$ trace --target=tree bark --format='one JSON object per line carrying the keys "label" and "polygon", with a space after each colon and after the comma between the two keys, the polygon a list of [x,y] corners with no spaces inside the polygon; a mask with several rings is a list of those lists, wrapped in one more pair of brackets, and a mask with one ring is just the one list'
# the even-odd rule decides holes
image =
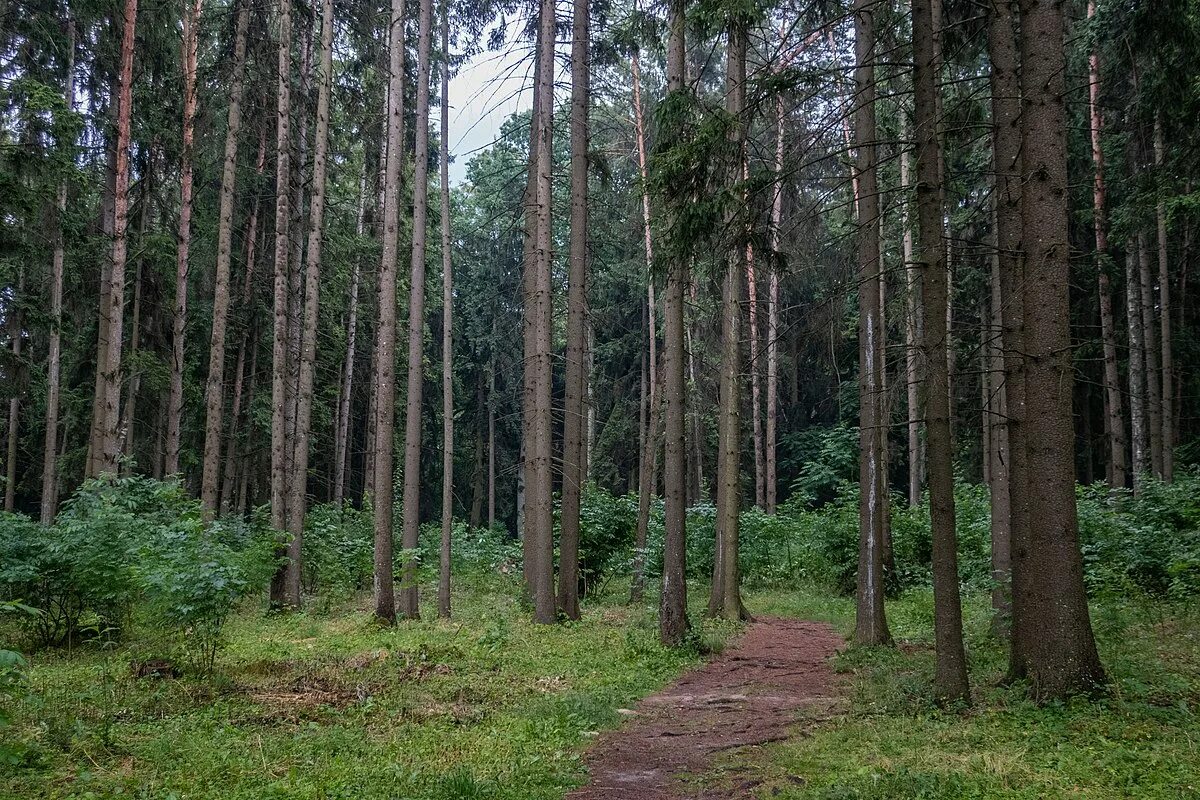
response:
{"label": "tree bark", "polygon": [[400,175],[403,158],[402,141],[403,98],[402,85],[404,48],[404,0],[392,0],[389,27],[389,82],[387,120],[387,150],[383,188],[384,201],[382,218],[383,236],[381,261],[378,273],[378,323],[376,333],[375,363],[374,471],[374,578],[375,616],[378,621],[392,626],[396,620],[393,565],[393,484],[396,321],[398,243],[399,235]]}
{"label": "tree bark", "polygon": [[218,231],[209,362],[205,399],[206,417],[202,472],[201,500],[206,514],[211,517],[218,513],[220,458],[223,425],[226,330],[230,297],[229,288],[238,146],[242,117],[242,104],[249,10],[247,2],[239,2],[237,10],[236,27],[226,136],[218,215]]}
{"label": "tree bark", "polygon": [[[678,647],[684,643],[688,629],[686,571],[686,444],[684,431],[687,387],[684,377],[684,289],[688,282],[687,260],[674,254],[668,263],[663,312],[664,321],[663,390],[665,407],[664,442],[664,542],[662,588],[660,596],[660,639],[665,646]],[[667,102],[686,102],[685,57],[686,0],[669,0],[669,36],[667,50]],[[668,142],[660,140],[659,146],[666,149]],[[667,136],[677,135],[673,130]]]}
{"label": "tree bark", "polygon": [[1138,233],[1138,246],[1141,300],[1140,315],[1143,328],[1142,339],[1145,350],[1144,362],[1147,412],[1152,474],[1161,479],[1163,454],[1162,419],[1162,396],[1159,375],[1160,367],[1154,304],[1154,288],[1149,245],[1145,235]]}
{"label": "tree bark", "polygon": [[[7,436],[4,510],[10,512],[14,511],[17,477],[17,464],[19,437],[20,392],[19,381],[13,381],[13,393],[10,399]],[[19,369],[22,348],[23,306],[27,301],[25,294],[25,270],[23,265],[18,265],[18,277],[16,289],[16,303],[9,303],[9,331],[13,364]]]}
{"label": "tree bark", "polygon": [[[1089,55],[1089,107],[1091,150],[1094,169],[1093,178],[1093,218],[1098,278],[1098,289],[1102,332],[1105,429],[1108,446],[1108,478],[1111,488],[1125,487],[1126,480],[1125,443],[1122,403],[1117,360],[1117,352],[1111,283],[1109,273],[1110,255],[1108,251],[1106,216],[1106,191],[1104,161],[1102,146],[1103,116],[1100,101],[1101,84],[1099,54],[1094,49]],[[1095,0],[1088,0],[1087,15],[1089,20],[1093,18],[1096,8]]]}
{"label": "tree bark", "polygon": [[292,538],[289,546],[288,605],[299,606],[302,541],[307,503],[307,478],[309,458],[309,446],[318,323],[320,277],[327,173],[333,40],[334,31],[333,0],[323,0],[312,187],[310,200],[304,285],[303,320],[301,330],[296,398],[295,429],[292,439],[291,473],[287,498],[288,530]]}
{"label": "tree bark", "polygon": [[860,382],[860,526],[855,641],[860,644],[880,645],[892,642],[884,611],[882,502],[878,496],[881,447],[881,403],[877,341],[883,336],[879,323],[879,248],[877,220],[879,215],[876,168],[877,159],[874,67],[876,40],[874,17],[876,6],[874,0],[856,0],[854,7],[855,33],[855,90],[854,135],[857,153],[854,175],[857,212]]}
{"label": "tree bark", "polygon": [[125,271],[127,248],[129,169],[133,67],[137,0],[125,0],[124,6],[118,87],[113,205],[112,245],[110,261],[101,282],[101,323],[98,344],[92,443],[86,473],[89,477],[116,472],[118,456],[118,436]]}
{"label": "tree bark", "polygon": [[[722,305],[722,357],[720,377],[717,496],[717,543],[713,584],[709,607],[709,613],[734,621],[747,617],[740,595],[739,556],[739,537],[741,436],[740,413],[741,351],[740,327],[743,275],[749,268],[749,251],[745,237],[749,225],[741,214],[734,212],[727,219],[734,238],[723,282]],[[731,135],[736,162],[729,176],[730,184],[739,190],[745,175],[746,141],[746,68],[747,34],[745,20],[736,18],[731,20],[728,32],[726,81],[727,112],[734,118]]]}
{"label": "tree bark", "polygon": [[[271,471],[271,527],[280,533],[286,529],[289,476],[287,455],[290,444],[285,408],[288,392],[288,332],[289,328],[288,281],[290,247],[289,234],[291,219],[290,106],[291,34],[291,0],[280,0],[278,11],[278,77],[276,118],[276,205],[273,290]],[[286,567],[280,567],[271,583],[271,604],[278,609],[290,604]],[[289,555],[285,544],[276,554],[285,557]],[[294,597],[298,600],[298,584]]]}
{"label": "tree bark", "polygon": [[[413,208],[413,239],[411,255],[408,330],[408,349],[403,503],[403,548],[411,553],[419,546],[423,372],[423,355],[425,300],[425,259],[427,240],[428,200],[428,144],[431,42],[432,38],[432,0],[420,0],[418,27],[418,59],[414,161]],[[419,599],[416,557],[406,554],[399,598],[400,613],[406,619],[419,619]]]}
{"label": "tree bark", "polygon": [[178,229],[175,298],[172,322],[172,351],[168,401],[165,462],[165,472],[170,475],[179,473],[183,395],[184,343],[186,334],[191,220],[193,205],[193,167],[194,133],[197,98],[197,56],[201,6],[201,0],[192,0],[186,4],[183,25],[183,111],[180,191],[181,199]]}
{"label": "tree bark", "polygon": [[[762,412],[762,397],[759,325],[759,306],[756,269],[752,242],[747,240],[744,259],[747,290],[748,323],[751,394],[752,439],[753,445],[755,492],[755,503],[761,510],[766,508],[765,459]],[[749,165],[747,159],[743,164],[742,176],[749,183]]]}
{"label": "tree bark", "polygon": [[441,88],[439,153],[442,269],[443,277],[442,360],[443,473],[442,484],[441,533],[438,596],[438,617],[449,619],[451,613],[451,536],[453,524],[453,471],[454,437],[453,362],[453,338],[452,334],[453,306],[450,199],[448,171],[449,103],[449,32],[448,3],[443,0],[441,7]]}
{"label": "tree bark", "polygon": [[782,96],[776,100],[776,117],[774,177],[771,214],[770,243],[773,259],[769,267],[767,308],[765,470],[765,497],[767,514],[775,514],[777,505],[778,352],[780,285],[780,259],[783,193],[783,170],[785,117]]}
{"label": "tree bark", "polygon": [[[926,366],[925,393],[934,594],[935,657],[934,693],[940,702],[969,702],[970,694],[963,641],[955,520],[953,453],[950,426],[951,409],[948,317],[934,313],[926,318],[923,345]],[[938,23],[930,0],[913,0],[914,118],[919,258],[925,302],[930,309],[948,308],[948,273],[944,258],[940,172],[941,152],[941,126],[937,111],[938,56],[935,37]]]}
{"label": "tree bark", "polygon": [[571,67],[572,85],[570,131],[571,194],[566,354],[560,549],[557,606],[568,619],[579,619],[579,555],[581,495],[587,477],[584,470],[586,371],[586,330],[588,266],[588,166],[590,85],[590,8],[588,0],[573,0]]}
{"label": "tree bark", "polygon": [[[65,250],[64,221],[67,205],[68,182],[64,177],[57,188],[54,240],[50,280],[50,312],[47,359],[47,387],[40,520],[43,525],[50,525],[56,516],[58,503],[58,436],[61,383],[61,346]],[[64,99],[67,110],[74,112],[75,104],[74,79],[75,73],[76,29],[74,18],[67,17],[67,59],[64,86]],[[74,152],[75,141],[56,143],[63,152]]]}
{"label": "tree bark", "polygon": [[1089,618],[1078,534],[1075,492],[1070,334],[1064,22],[1062,4],[1048,0],[1021,0],[1022,174],[1022,216],[1025,260],[1024,305],[1027,403],[1038,411],[1025,419],[1028,464],[1038,464],[1038,477],[1027,482],[1029,521],[1037,521],[1024,546],[1014,549],[1014,589],[1023,596],[1013,613],[1025,617],[1013,627],[1026,676],[1037,699],[1048,700],[1094,690],[1104,679]]}
{"label": "tree bark", "polygon": [[1154,127],[1154,156],[1157,181],[1156,223],[1159,293],[1160,335],[1161,359],[1160,357],[1162,412],[1162,454],[1161,479],[1167,482],[1173,481],[1175,433],[1176,429],[1174,403],[1175,392],[1172,347],[1170,273],[1164,178],[1164,148],[1162,119],[1160,112],[1156,117]]}
{"label": "tree bark", "polygon": [[[351,279],[348,296],[346,355],[343,364],[336,421],[334,456],[334,482],[332,499],[335,505],[341,507],[344,498],[346,475],[349,468],[347,461],[354,373],[357,350],[359,289],[361,277],[361,259],[356,257],[352,266]],[[365,234],[365,221],[367,164],[364,156],[363,172],[360,180],[359,205],[357,210],[355,234],[360,240]]]}
{"label": "tree bark", "polygon": [[1126,259],[1126,304],[1129,345],[1129,372],[1133,477],[1132,486],[1135,497],[1141,493],[1145,478],[1151,471],[1149,428],[1147,423],[1145,349],[1143,337],[1144,329],[1141,323],[1141,293],[1137,246],[1133,239],[1127,242]]}
{"label": "tree bark", "polygon": [[[905,343],[906,347],[905,369],[907,402],[908,501],[911,508],[920,505],[925,472],[925,453],[921,430],[923,418],[920,395],[921,375],[921,341],[923,337],[923,304],[921,295],[920,272],[914,257],[914,242],[907,193],[911,185],[910,176],[911,169],[909,149],[905,145],[900,152],[900,183],[906,195],[901,204],[902,250],[906,283]],[[902,120],[902,138],[909,139],[911,134],[906,115]]]}

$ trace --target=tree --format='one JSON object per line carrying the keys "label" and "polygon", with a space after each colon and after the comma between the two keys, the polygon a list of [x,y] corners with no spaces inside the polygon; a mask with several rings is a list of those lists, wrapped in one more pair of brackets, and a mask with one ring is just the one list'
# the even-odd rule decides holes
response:
{"label": "tree", "polygon": [[[683,643],[688,632],[686,570],[686,444],[684,431],[687,387],[684,378],[684,290],[689,280],[687,259],[677,252],[672,252],[666,265],[666,284],[663,303],[664,333],[663,367],[664,423],[664,535],[662,588],[660,596],[660,639],[665,646],[677,647]],[[659,141],[660,152],[667,154],[680,136],[678,115],[683,114],[690,102],[685,82],[685,58],[686,0],[671,0],[669,7],[669,34],[667,54],[667,97],[661,112],[663,123]],[[677,203],[681,198],[671,190],[680,187],[663,186],[663,191]]]}
{"label": "tree", "polygon": [[559,583],[557,605],[568,619],[579,619],[579,562],[580,504],[583,485],[586,481],[584,419],[587,390],[587,348],[586,333],[588,262],[588,119],[590,99],[589,84],[589,0],[573,0],[571,68],[572,84],[570,134],[571,160],[571,196],[566,363],[566,383],[564,417]]}
{"label": "tree", "polygon": [[[923,348],[926,362],[925,395],[934,590],[935,664],[934,691],[941,702],[969,702],[970,697],[963,640],[955,523],[953,452],[951,440],[947,318],[935,312],[925,320]],[[916,183],[919,254],[923,299],[929,309],[939,310],[948,304],[948,276],[942,240],[942,214],[940,126],[937,103],[938,50],[935,37],[940,20],[934,17],[933,4],[927,0],[913,0],[914,126],[916,137]]]}
{"label": "tree", "polygon": [[205,433],[202,468],[201,500],[207,513],[214,516],[218,508],[221,439],[223,426],[225,351],[227,319],[230,302],[230,265],[232,249],[233,219],[239,138],[242,119],[242,102],[249,10],[247,2],[238,2],[233,60],[218,216],[217,255],[214,279],[213,309],[208,372],[205,393]]}
{"label": "tree", "polygon": [[880,645],[892,642],[884,611],[883,563],[883,505],[879,496],[881,460],[882,411],[877,344],[883,335],[879,317],[879,265],[876,121],[875,106],[875,0],[856,0],[854,8],[855,32],[855,97],[854,134],[856,150],[857,213],[859,325],[860,467],[860,527],[855,640],[859,644]]}
{"label": "tree", "polygon": [[[413,238],[410,279],[404,477],[403,520],[403,548],[410,552],[418,548],[420,518],[421,452],[425,273],[428,208],[428,150],[430,57],[432,34],[432,0],[420,0],[418,28],[418,76],[414,160]],[[409,556],[405,561],[399,601],[401,614],[407,619],[419,618],[419,599],[415,559]]]}
{"label": "tree", "polygon": [[181,197],[178,230],[176,285],[172,330],[172,355],[168,402],[165,459],[165,473],[172,474],[179,473],[179,461],[183,398],[184,345],[186,333],[192,210],[193,206],[193,169],[194,131],[196,110],[197,54],[201,7],[202,0],[191,0],[185,7],[182,50],[183,88],[183,107],[180,193]]}
{"label": "tree", "polygon": [[396,274],[398,253],[400,169],[403,160],[402,139],[403,102],[403,38],[404,0],[392,0],[389,28],[389,78],[387,96],[387,128],[382,221],[382,255],[377,277],[378,319],[376,334],[374,383],[373,489],[374,531],[374,576],[375,616],[378,621],[392,626],[396,620],[393,568],[393,440],[395,384],[396,310]]}
{"label": "tree", "polygon": [[438,594],[438,616],[447,619],[451,614],[450,582],[451,576],[451,536],[453,524],[453,466],[454,442],[453,353],[453,299],[450,200],[448,169],[449,109],[449,71],[450,67],[448,1],[443,0],[441,7],[441,91],[439,143],[441,234],[443,292],[442,344],[443,432],[443,460],[440,558]]}
{"label": "tree", "polygon": [[125,270],[128,243],[127,237],[133,65],[137,0],[124,0],[118,81],[115,141],[113,156],[114,186],[112,196],[112,241],[110,262],[102,271],[100,298],[100,318],[92,427],[86,476],[116,472],[118,456],[118,432],[120,393]]}
{"label": "tree", "polygon": [[1093,690],[1105,680],[1096,649],[1087,607],[1075,499],[1069,311],[1069,256],[1067,236],[1067,166],[1063,6],[1042,0],[1021,0],[1020,52],[1023,107],[1021,163],[1023,186],[1021,197],[1025,274],[1023,296],[1026,403],[1037,411],[1024,418],[1028,464],[1038,464],[1038,477],[1027,482],[1029,536],[1014,549],[1014,649],[1020,655],[1019,672],[1029,679],[1035,697],[1045,700]]}

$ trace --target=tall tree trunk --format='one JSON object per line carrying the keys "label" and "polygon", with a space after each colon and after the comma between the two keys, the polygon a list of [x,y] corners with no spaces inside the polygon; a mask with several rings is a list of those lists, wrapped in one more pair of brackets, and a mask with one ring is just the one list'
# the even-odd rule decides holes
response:
{"label": "tall tree trunk", "polygon": [[555,6],[552,0],[541,0],[538,49],[538,92],[534,116],[533,198],[535,234],[532,238],[533,256],[525,261],[533,269],[526,285],[526,325],[530,333],[526,340],[525,427],[529,441],[526,447],[525,537],[531,557],[528,584],[534,604],[534,618],[537,623],[553,623],[555,619],[552,522],[553,502],[551,391],[552,365],[551,341],[552,313],[551,275],[551,221],[552,126],[555,29]]}
{"label": "tall tree trunk", "polygon": [[1132,238],[1126,245],[1126,304],[1129,346],[1129,375],[1132,445],[1133,489],[1135,496],[1141,493],[1145,476],[1150,473],[1150,450],[1149,428],[1147,423],[1145,351],[1140,300],[1141,296],[1137,246]]}
{"label": "tall tree trunk", "polygon": [[588,265],[588,171],[590,76],[589,38],[590,34],[589,0],[573,0],[571,65],[572,85],[570,132],[571,195],[567,326],[560,549],[557,605],[568,619],[579,619],[579,554],[581,494],[587,477],[584,471],[586,371],[586,333]]}
{"label": "tall tree trunk", "polygon": [[647,300],[642,313],[647,332],[646,357],[642,359],[642,394],[640,430],[639,502],[635,536],[635,549],[630,601],[636,603],[643,599],[645,583],[645,560],[652,496],[656,490],[657,435],[660,403],[657,340],[657,305],[653,271],[653,250],[644,113],[641,100],[640,69],[640,54],[635,50],[631,59],[632,94],[642,205],[643,247],[646,268]]}
{"label": "tall tree trunk", "polygon": [[[276,208],[274,257],[272,372],[271,479],[270,501],[272,529],[284,532],[288,520],[286,507],[290,474],[288,452],[290,445],[286,407],[288,393],[289,268],[291,211],[290,116],[290,91],[292,12],[291,0],[280,0],[278,10],[278,73],[276,135]],[[271,584],[271,605],[278,608],[288,605],[287,567],[279,567]],[[287,546],[278,551],[278,555],[287,557]]]}
{"label": "tall tree trunk", "polygon": [[[1122,404],[1117,359],[1117,352],[1111,283],[1109,273],[1110,255],[1108,251],[1106,223],[1106,191],[1104,161],[1102,146],[1103,116],[1100,101],[1100,66],[1098,52],[1094,49],[1089,55],[1089,108],[1091,147],[1093,166],[1093,216],[1098,278],[1098,288],[1102,334],[1105,429],[1108,447],[1108,478],[1110,486],[1115,488],[1124,487],[1126,482],[1125,442]],[[1095,0],[1088,0],[1087,15],[1089,20],[1093,18],[1096,8]]]}
{"label": "tall tree trunk", "polygon": [[1104,680],[1088,615],[1076,513],[1072,411],[1073,376],[1071,372],[1067,203],[1067,127],[1065,117],[1065,60],[1063,8],[1060,3],[1043,0],[1021,0],[1022,178],[1022,215],[1025,264],[1024,296],[1026,401],[1038,412],[1025,418],[1028,463],[1038,465],[1038,478],[1027,482],[1029,520],[1036,520],[1038,528],[1014,549],[1014,589],[1023,596],[1014,606],[1014,615],[1024,617],[1013,626],[1025,676],[1030,680],[1035,698],[1052,699],[1092,690]]}
{"label": "tall tree trunk", "polygon": [[[61,386],[61,348],[65,247],[63,226],[67,205],[68,182],[64,177],[57,188],[54,240],[50,280],[50,312],[47,363],[47,386],[40,517],[42,525],[50,525],[56,516],[58,501],[58,446],[59,410]],[[67,60],[64,87],[64,104],[69,111],[74,111],[75,94],[74,89],[76,30],[74,18],[67,17]],[[59,150],[73,153],[75,142],[58,142]]]}
{"label": "tall tree trunk", "polygon": [[116,472],[118,455],[118,429],[121,379],[122,334],[128,215],[129,165],[134,44],[137,13],[137,0],[125,0],[123,18],[120,62],[115,153],[115,184],[113,194],[113,220],[111,257],[102,282],[100,300],[101,328],[97,351],[96,390],[91,451],[86,472],[88,476]]}
{"label": "tall tree trunk", "polygon": [[773,259],[769,266],[767,312],[767,332],[765,462],[765,497],[767,514],[776,513],[777,501],[778,348],[779,327],[781,226],[782,226],[784,136],[785,117],[782,96],[776,102],[775,158],[773,167],[774,181],[772,192],[770,243]]}
{"label": "tall tree trunk", "polygon": [[492,342],[489,348],[487,406],[487,435],[488,439],[487,512],[488,529],[493,531],[496,521],[496,419],[495,396],[496,392],[495,379],[495,319],[493,315],[492,332]]}
{"label": "tall tree trunk", "polygon": [[[403,500],[403,548],[410,553],[419,546],[421,470],[424,317],[425,296],[425,259],[427,240],[428,198],[428,142],[430,79],[430,57],[432,33],[432,0],[419,0],[417,96],[414,160],[413,227],[410,273],[405,445]],[[410,556],[405,559],[399,599],[400,612],[405,619],[419,619],[419,597],[416,559]]]}
{"label": "tall tree trunk", "polygon": [[402,85],[404,46],[403,32],[404,0],[392,0],[389,28],[389,72],[387,153],[385,163],[382,254],[378,277],[378,322],[376,332],[374,391],[375,409],[373,452],[374,522],[374,575],[375,617],[384,624],[394,624],[396,619],[393,565],[393,430],[394,426],[397,275],[400,191],[400,172],[403,159],[402,141],[403,99]]}
{"label": "tall tree trunk", "polygon": [[[14,511],[17,476],[17,464],[19,437],[20,381],[13,381],[13,393],[10,399],[7,436],[4,510],[10,512]],[[23,265],[18,265],[18,277],[16,290],[17,303],[9,303],[9,330],[12,360],[15,368],[19,370],[22,349],[23,307],[27,300],[25,296],[25,270]]]}
{"label": "tall tree trunk", "polygon": [[991,594],[993,614],[991,629],[994,635],[1006,639],[1011,611],[1009,579],[1011,568],[1011,500],[1009,479],[1010,451],[1007,426],[1008,410],[1004,380],[1004,355],[1001,340],[1003,325],[1002,319],[1001,258],[998,246],[992,258],[990,278],[990,305],[987,332],[985,375],[988,388],[986,420],[989,446],[985,453],[989,476],[988,482],[991,501],[991,563],[993,586]]}
{"label": "tall tree trunk", "polygon": [[485,462],[486,430],[487,417],[484,372],[479,368],[476,372],[476,396],[475,400],[473,469],[471,493],[471,505],[468,516],[468,525],[473,530],[481,528],[484,517],[484,506],[486,498],[486,476],[487,466]]}
{"label": "tall tree trunk", "polygon": [[[905,368],[907,403],[908,501],[911,508],[920,505],[925,469],[925,452],[921,431],[923,415],[920,399],[920,375],[921,341],[923,334],[923,304],[921,295],[920,274],[914,255],[914,243],[907,192],[911,185],[910,176],[911,170],[909,149],[902,147],[900,155],[900,183],[905,196],[901,203],[902,251],[906,284],[905,344],[906,348]],[[902,116],[902,138],[908,140],[911,136],[906,114]]]}
{"label": "tall tree trunk", "polygon": [[[1011,555],[1017,547],[1025,547],[1028,537],[1026,471],[1026,453],[1023,422],[1025,413],[1022,298],[1023,270],[1020,254],[1022,246],[1020,140],[1020,91],[1015,30],[1017,0],[999,0],[989,8],[988,51],[991,68],[991,102],[993,133],[993,167],[996,173],[995,232],[999,298],[993,289],[993,302],[999,310],[1003,383],[1001,405],[1004,416],[1002,436],[1007,445],[1007,466],[1003,476],[1007,486],[1008,507],[995,505],[998,490],[993,493],[993,519],[1007,511],[1008,548],[1004,548],[1003,527],[999,529],[1001,540],[997,542],[993,531],[994,606],[993,631],[1011,639],[1013,601]],[[1014,649],[1013,663],[1019,659]]]}
{"label": "tall tree trunk", "polygon": [[233,219],[239,138],[242,116],[241,109],[249,11],[247,2],[238,2],[234,51],[218,217],[218,231],[209,362],[205,399],[206,417],[202,472],[201,498],[206,514],[213,516],[218,511],[221,438],[223,426],[225,351],[227,321],[230,302],[230,266],[232,247]]}
{"label": "tall tree trunk", "polygon": [[[348,298],[346,355],[343,364],[336,419],[334,458],[334,469],[333,502],[340,507],[344,501],[345,481],[349,466],[347,462],[354,370],[357,351],[359,288],[361,276],[361,258],[356,257],[353,263]],[[356,237],[361,240],[365,233],[366,190],[367,184],[367,164],[364,156],[363,172],[360,179],[359,202],[356,219]]]}
{"label": "tall tree trunk", "polygon": [[318,323],[320,273],[325,204],[334,25],[332,0],[323,0],[313,170],[307,238],[307,250],[304,281],[304,306],[299,361],[295,429],[292,439],[293,451],[287,501],[289,543],[288,604],[299,607],[302,541],[307,500],[307,477],[309,458],[309,446]]}
{"label": "tall tree trunk", "polygon": [[[951,410],[948,318],[934,312],[925,321],[923,346],[926,369],[926,413],[934,595],[935,659],[934,692],[940,702],[969,702],[970,696],[963,639],[955,522],[953,455],[950,426]],[[948,308],[948,273],[944,258],[940,172],[940,121],[937,114],[938,58],[935,36],[938,23],[930,0],[913,0],[914,126],[916,137],[916,183],[919,255],[924,301],[930,309]]]}
{"label": "tall tree trunk", "polygon": [[[684,289],[688,282],[687,260],[677,255],[672,257],[668,265],[663,307],[664,326],[663,389],[665,408],[664,441],[664,532],[662,588],[660,596],[660,639],[664,645],[676,647],[683,643],[688,630],[686,572],[686,442],[684,433],[687,385],[684,378]],[[685,98],[685,58],[686,0],[670,0],[666,74],[668,102],[678,102]],[[678,133],[668,130],[658,144],[665,149],[676,142],[663,141]]]}
{"label": "tall tree trunk", "polygon": [[1162,424],[1162,454],[1161,479],[1167,482],[1173,481],[1175,432],[1174,389],[1174,368],[1172,350],[1170,275],[1169,263],[1167,219],[1163,182],[1164,166],[1164,146],[1161,112],[1156,115],[1154,126],[1154,157],[1157,182],[1156,222],[1160,321]]}
{"label": "tall tree trunk", "polygon": [[[736,621],[747,616],[740,597],[739,554],[739,538],[741,435],[740,405],[741,355],[740,326],[743,274],[749,267],[749,251],[745,237],[749,227],[739,213],[729,217],[734,238],[723,283],[722,306],[722,358],[720,376],[716,536],[717,542],[714,576],[709,612]],[[728,31],[726,82],[727,111],[734,120],[731,135],[736,164],[728,178],[735,187],[745,179],[746,135],[746,67],[747,33],[745,20],[738,18],[731,20]]]}
{"label": "tall tree trunk", "polygon": [[201,0],[192,0],[185,8],[183,24],[183,110],[180,190],[181,198],[178,228],[175,298],[172,322],[172,351],[168,403],[165,462],[166,474],[179,474],[183,395],[184,345],[186,331],[192,208],[193,204],[193,160],[195,119],[197,100],[197,58],[201,5]]}
{"label": "tall tree trunk", "polygon": [[443,464],[439,585],[438,590],[438,616],[449,619],[451,612],[450,582],[451,578],[451,537],[453,522],[453,457],[454,453],[453,348],[452,324],[453,316],[450,197],[448,172],[449,104],[449,33],[448,0],[443,0],[441,7],[441,88],[439,153],[442,268],[443,278],[442,361]]}
{"label": "tall tree trunk", "polygon": [[1144,365],[1145,369],[1144,384],[1146,388],[1146,401],[1151,459],[1151,469],[1155,477],[1161,478],[1163,445],[1162,430],[1162,403],[1161,384],[1159,380],[1159,353],[1154,304],[1154,289],[1150,250],[1146,236],[1138,233],[1138,249],[1140,276],[1142,340],[1145,351]]}
{"label": "tall tree trunk", "polygon": [[877,220],[879,213],[876,168],[877,161],[874,64],[876,45],[874,0],[856,0],[854,7],[856,64],[855,69],[856,109],[854,116],[854,135],[857,151],[854,194],[856,198],[859,276],[860,436],[860,532],[855,641],[860,644],[875,645],[890,643],[891,639],[884,612],[883,535],[882,503],[878,496],[881,447],[881,401],[877,342],[882,335],[879,323],[879,246]]}
{"label": "tall tree trunk", "polygon": [[[744,256],[747,291],[749,350],[751,386],[751,397],[752,437],[754,461],[755,503],[760,509],[766,509],[765,462],[762,417],[762,397],[759,325],[757,276],[751,234],[748,229]],[[749,165],[747,159],[743,164],[742,179],[749,183]],[[748,227],[753,227],[752,221]]]}

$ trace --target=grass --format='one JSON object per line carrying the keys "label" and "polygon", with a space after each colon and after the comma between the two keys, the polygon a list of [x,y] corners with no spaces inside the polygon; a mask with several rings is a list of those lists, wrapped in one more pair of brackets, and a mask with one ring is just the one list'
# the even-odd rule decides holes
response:
{"label": "grass", "polygon": [[[130,664],[145,648],[39,654],[31,660],[29,698],[16,705],[14,729],[25,751],[22,766],[0,768],[0,798],[96,797],[261,799],[270,798],[557,798],[584,779],[580,752],[597,731],[620,721],[616,710],[657,689],[700,659],[695,652],[669,652],[657,643],[657,622],[652,607],[628,608],[615,598],[591,604],[584,622],[536,627],[515,601],[516,589],[508,580],[481,578],[455,593],[455,621],[426,619],[385,631],[371,623],[365,601],[291,616],[264,617],[261,607],[248,608],[230,623],[229,645],[219,661],[219,675],[205,679],[156,680],[132,677]],[[729,632],[711,628],[705,635],[717,643]]]}
{"label": "grass", "polygon": [[[694,651],[672,652],[658,646],[654,606],[629,607],[616,595],[589,603],[584,622],[547,627],[531,625],[509,579],[482,577],[458,584],[453,622],[428,619],[384,631],[371,623],[366,600],[311,603],[308,613],[268,618],[256,604],[233,618],[217,675],[206,679],[153,680],[133,678],[129,662],[152,653],[144,642],[119,649],[37,654],[32,660],[29,697],[16,703],[13,729],[23,751],[22,764],[0,766],[0,798],[401,798],[418,800],[558,798],[585,779],[580,756],[597,731],[620,722],[618,711],[700,661]],[[752,778],[760,798],[1173,798],[1200,797],[1200,615],[1193,610],[1116,597],[1094,605],[1092,614],[1113,690],[1104,700],[1034,707],[1017,687],[1000,688],[1005,654],[987,634],[987,599],[969,595],[965,612],[976,704],[968,710],[941,711],[931,702],[931,597],[916,591],[889,605],[889,618],[900,648],[847,650],[836,659],[847,698],[842,716],[800,725],[790,741],[728,753],[701,782]],[[853,601],[804,588],[747,592],[753,612],[828,621],[847,634],[853,622]],[[699,640],[718,649],[734,628],[704,627]],[[697,619],[706,594],[697,586],[692,591]]]}
{"label": "grass", "polygon": [[[1039,707],[1026,700],[1022,686],[1001,687],[1006,654],[987,632],[989,617],[986,596],[968,596],[965,608],[974,705],[968,710],[942,711],[935,707],[928,687],[933,668],[931,595],[919,591],[889,605],[889,619],[900,648],[848,649],[836,661],[848,699],[846,714],[810,728],[788,741],[730,755],[717,769],[736,763],[740,773],[752,772],[760,782],[754,795],[764,798],[1049,798],[1200,798],[1200,618],[1195,611],[1138,600],[1111,598],[1093,605],[1093,621],[1112,686],[1108,696],[1097,702],[1079,700]],[[755,607],[772,613],[827,619],[849,634],[853,623],[853,607],[847,599],[830,600],[804,591],[760,596]]]}

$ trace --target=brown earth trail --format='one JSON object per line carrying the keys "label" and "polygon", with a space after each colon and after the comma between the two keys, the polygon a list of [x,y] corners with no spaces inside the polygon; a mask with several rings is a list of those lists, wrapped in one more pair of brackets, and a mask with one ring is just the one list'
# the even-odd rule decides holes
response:
{"label": "brown earth trail", "polygon": [[643,699],[636,707],[634,717],[619,729],[603,733],[586,757],[591,781],[568,795],[569,800],[680,800],[746,797],[753,788],[753,781],[684,782],[680,778],[702,774],[725,751],[783,740],[800,720],[825,717],[838,700],[830,659],[844,641],[828,624],[779,618],[760,618],[723,654],[701,668],[688,673],[658,693]]}

